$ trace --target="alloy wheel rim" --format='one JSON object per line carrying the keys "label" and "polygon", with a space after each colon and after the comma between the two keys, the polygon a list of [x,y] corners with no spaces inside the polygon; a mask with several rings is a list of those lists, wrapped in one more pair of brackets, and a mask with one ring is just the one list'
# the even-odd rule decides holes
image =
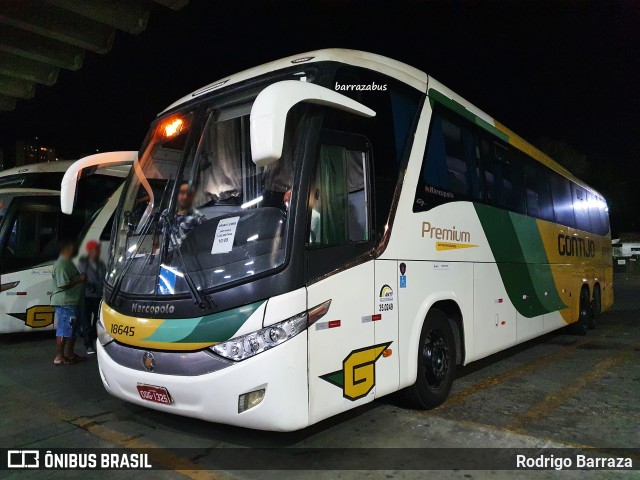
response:
{"label": "alloy wheel rim", "polygon": [[437,387],[446,379],[449,368],[449,361],[450,353],[449,346],[442,331],[438,330],[431,330],[426,337],[422,353],[422,359],[425,370],[425,376],[428,384],[433,387]]}

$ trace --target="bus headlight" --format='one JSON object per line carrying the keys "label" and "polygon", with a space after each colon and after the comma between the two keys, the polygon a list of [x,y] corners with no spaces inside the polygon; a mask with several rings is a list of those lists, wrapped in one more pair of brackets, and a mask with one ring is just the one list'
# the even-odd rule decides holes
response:
{"label": "bus headlight", "polygon": [[100,315],[96,323],[97,338],[101,345],[104,346],[114,341],[114,339],[107,331],[103,323],[101,316]]}
{"label": "bus headlight", "polygon": [[226,358],[236,361],[240,361],[263,352],[280,344],[294,337],[298,334],[306,329],[308,325],[308,317],[307,312],[305,312],[252,333],[237,337],[223,343],[210,347],[214,353]]}

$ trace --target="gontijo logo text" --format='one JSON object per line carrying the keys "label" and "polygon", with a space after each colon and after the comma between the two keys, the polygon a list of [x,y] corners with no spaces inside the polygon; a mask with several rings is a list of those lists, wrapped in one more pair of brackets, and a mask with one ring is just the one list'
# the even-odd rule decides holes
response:
{"label": "gontijo logo text", "polygon": [[441,240],[441,241],[436,242],[436,251],[478,247],[476,245],[471,244],[471,235],[469,231],[457,230],[455,226],[451,228],[446,228],[434,226],[429,222],[424,221],[422,223],[422,238],[427,238]]}
{"label": "gontijo logo text", "polygon": [[559,255],[564,256],[586,257],[588,258],[595,257],[595,241],[570,235],[558,234],[558,251]]}

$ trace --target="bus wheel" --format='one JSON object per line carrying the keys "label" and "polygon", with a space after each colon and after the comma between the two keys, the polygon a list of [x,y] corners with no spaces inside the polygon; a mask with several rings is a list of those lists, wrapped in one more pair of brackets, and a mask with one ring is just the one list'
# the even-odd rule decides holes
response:
{"label": "bus wheel", "polygon": [[591,301],[591,312],[589,320],[589,325],[588,325],[590,329],[594,329],[596,326],[599,319],[600,314],[601,310],[601,296],[600,289],[598,285],[594,286],[593,297]]}
{"label": "bus wheel", "polygon": [[591,314],[592,312],[590,295],[587,287],[583,287],[580,294],[579,307],[579,319],[575,323],[571,324],[570,329],[571,333],[578,335],[584,335],[587,333],[590,323]]}
{"label": "bus wheel", "polygon": [[442,311],[432,308],[427,315],[421,332],[418,355],[418,370],[416,383],[407,389],[407,396],[412,406],[424,409],[435,408],[446,400],[450,391],[455,373],[456,357],[456,349],[455,340],[451,325],[446,316]]}

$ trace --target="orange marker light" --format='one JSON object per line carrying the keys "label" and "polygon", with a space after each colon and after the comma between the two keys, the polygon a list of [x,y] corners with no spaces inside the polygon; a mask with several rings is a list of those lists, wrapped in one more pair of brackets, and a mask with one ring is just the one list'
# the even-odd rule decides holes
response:
{"label": "orange marker light", "polygon": [[171,137],[181,132],[184,123],[182,119],[178,118],[171,121],[164,125],[164,132],[166,137]]}
{"label": "orange marker light", "polygon": [[383,357],[385,358],[391,356],[393,352],[392,353],[392,349],[385,349],[382,354]]}

